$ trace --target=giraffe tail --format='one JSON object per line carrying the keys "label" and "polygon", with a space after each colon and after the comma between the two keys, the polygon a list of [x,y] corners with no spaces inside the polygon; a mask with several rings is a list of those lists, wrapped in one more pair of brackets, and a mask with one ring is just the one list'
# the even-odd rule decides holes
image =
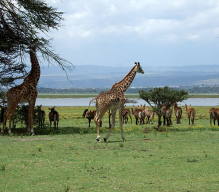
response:
{"label": "giraffe tail", "polygon": [[89,108],[92,101],[97,99],[99,97],[96,97],[92,99],[91,100],[89,103],[89,107],[88,105],[87,110]]}

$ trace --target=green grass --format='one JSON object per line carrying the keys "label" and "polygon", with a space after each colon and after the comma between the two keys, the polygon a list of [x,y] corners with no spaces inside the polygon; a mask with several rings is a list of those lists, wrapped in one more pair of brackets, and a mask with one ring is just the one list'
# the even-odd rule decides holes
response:
{"label": "green grass", "polygon": [[[59,130],[49,130],[48,117],[47,118],[46,128],[42,130],[35,128],[36,136],[29,136],[24,132],[19,132],[17,128],[12,136],[5,135],[0,137],[0,181],[1,191],[115,191],[218,191],[219,185],[218,173],[219,145],[219,127],[215,126],[210,127],[208,113],[210,107],[195,107],[197,113],[195,122],[195,126],[188,125],[188,121],[184,109],[183,112],[182,124],[176,125],[175,117],[172,117],[173,121],[173,126],[167,127],[161,127],[159,131],[154,131],[154,126],[157,125],[157,117],[155,120],[155,125],[140,125],[136,126],[133,118],[133,124],[129,123],[124,125],[124,131],[127,142],[122,142],[119,127],[118,118],[117,116],[116,127],[112,132],[110,137],[106,143],[96,143],[96,133],[95,124],[92,120],[91,128],[88,128],[88,120],[81,117],[85,107],[55,107],[60,114]],[[106,114],[103,120],[103,128],[101,128],[101,135],[102,141],[108,131],[108,120]],[[44,107],[47,115],[49,110]],[[19,129],[24,129],[21,124]]]}

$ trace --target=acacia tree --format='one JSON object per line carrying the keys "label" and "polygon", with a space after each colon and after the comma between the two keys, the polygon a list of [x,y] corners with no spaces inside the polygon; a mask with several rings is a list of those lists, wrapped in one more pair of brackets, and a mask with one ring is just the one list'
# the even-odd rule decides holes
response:
{"label": "acacia tree", "polygon": [[161,108],[165,105],[168,107],[166,108],[173,106],[173,104],[175,101],[180,102],[187,99],[188,97],[188,92],[187,92],[184,90],[178,90],[170,89],[170,88],[166,86],[162,88],[156,88],[152,89],[147,92],[143,90],[139,91],[139,93],[140,97],[144,100],[151,106],[153,110],[158,116],[158,128],[161,124],[161,118],[163,114],[161,112]]}
{"label": "acacia tree", "polygon": [[51,39],[47,39],[41,36],[49,36],[49,32],[53,29],[58,29],[61,25],[62,18],[63,12],[58,12],[56,8],[51,7],[41,0],[1,0],[0,3],[0,84],[5,86],[9,86],[13,84],[15,80],[24,78],[26,75],[25,66],[26,68],[26,62],[25,58],[28,50],[27,48],[36,37],[38,40],[38,52],[40,52],[44,60],[48,61],[49,63],[58,64],[66,73],[66,69],[70,70],[74,67],[70,62],[62,58],[52,50],[51,43]]}

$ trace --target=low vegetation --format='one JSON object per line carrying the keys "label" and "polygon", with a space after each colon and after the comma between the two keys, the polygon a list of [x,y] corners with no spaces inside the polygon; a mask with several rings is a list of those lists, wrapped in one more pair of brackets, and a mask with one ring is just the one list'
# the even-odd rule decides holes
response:
{"label": "low vegetation", "polygon": [[[2,191],[116,191],[218,191],[218,168],[217,164],[219,156],[218,150],[219,146],[219,127],[215,126],[210,127],[208,111],[212,107],[195,107],[196,113],[195,126],[189,126],[187,116],[184,109],[181,124],[176,124],[176,120],[174,116],[172,117],[173,125],[169,127],[163,126],[156,130],[154,125],[149,124],[139,125],[131,124],[130,121],[124,125],[124,130],[127,141],[123,143],[120,134],[119,125],[117,116],[116,128],[112,132],[110,137],[106,143],[96,143],[96,133],[95,124],[92,120],[90,129],[88,126],[88,120],[81,117],[85,107],[55,107],[60,116],[59,130],[49,129],[48,107],[41,107],[46,113],[46,124],[44,129],[35,128],[36,136],[30,136],[26,133],[24,125],[18,124],[14,130],[12,136],[5,135],[0,137],[0,185]],[[101,136],[104,137],[108,131],[108,119],[106,114],[103,120],[103,126],[101,129]],[[157,122],[157,116],[155,116],[155,122]]]}

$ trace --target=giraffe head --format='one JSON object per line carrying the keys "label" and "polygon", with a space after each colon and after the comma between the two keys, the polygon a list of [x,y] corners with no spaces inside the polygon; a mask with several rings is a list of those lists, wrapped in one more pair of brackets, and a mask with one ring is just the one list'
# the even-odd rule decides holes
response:
{"label": "giraffe head", "polygon": [[38,41],[37,37],[30,45],[29,47],[32,51],[36,52],[36,44]]}
{"label": "giraffe head", "polygon": [[141,66],[140,67],[140,62],[135,62],[136,68],[136,72],[144,74],[144,72]]}

